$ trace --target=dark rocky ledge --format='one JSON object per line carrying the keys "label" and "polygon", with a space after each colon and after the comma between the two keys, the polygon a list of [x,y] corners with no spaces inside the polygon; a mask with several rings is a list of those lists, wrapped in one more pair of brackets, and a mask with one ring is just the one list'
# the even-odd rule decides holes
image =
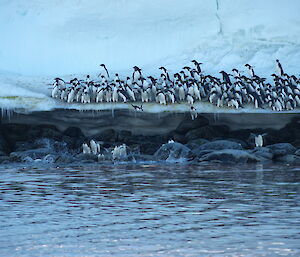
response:
{"label": "dark rocky ledge", "polygon": [[[94,162],[99,161],[96,155],[82,154],[82,143],[88,142],[92,139],[100,143],[103,155],[101,161],[112,161],[111,151],[114,147],[125,143],[127,146],[127,161],[148,161],[181,160],[197,162],[246,163],[265,162],[300,163],[300,115],[283,113],[261,114],[209,114],[199,115],[197,119],[192,121],[189,113],[144,113],[125,110],[105,111],[88,111],[80,112],[72,110],[57,110],[49,112],[34,112],[30,114],[15,114],[10,117],[2,117],[0,127],[0,163],[21,162],[41,162],[56,163],[85,162]],[[254,148],[254,136],[250,134],[264,134],[264,147]],[[176,142],[168,143],[170,139]]]}

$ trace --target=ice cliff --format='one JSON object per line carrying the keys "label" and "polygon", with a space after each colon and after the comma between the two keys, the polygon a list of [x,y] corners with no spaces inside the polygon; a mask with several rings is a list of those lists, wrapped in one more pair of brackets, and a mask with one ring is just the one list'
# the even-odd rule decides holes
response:
{"label": "ice cliff", "polygon": [[[288,73],[299,75],[300,45],[300,18],[299,14],[300,4],[299,0],[214,0],[191,0],[187,1],[177,0],[150,1],[144,0],[52,0],[48,1],[38,0],[22,1],[0,0],[0,108],[23,108],[27,110],[50,110],[56,108],[66,108],[66,106],[49,98],[52,78],[56,76],[96,75],[99,63],[104,63],[112,70],[124,74],[130,73],[134,64],[140,66],[146,74],[153,75],[158,73],[157,67],[165,65],[171,72],[180,69],[192,59],[203,61],[204,72],[214,74],[221,70],[231,71],[234,67],[241,69],[246,62],[254,65],[258,76],[268,76],[274,72],[274,59],[279,58]],[[72,107],[80,110],[80,106]]]}

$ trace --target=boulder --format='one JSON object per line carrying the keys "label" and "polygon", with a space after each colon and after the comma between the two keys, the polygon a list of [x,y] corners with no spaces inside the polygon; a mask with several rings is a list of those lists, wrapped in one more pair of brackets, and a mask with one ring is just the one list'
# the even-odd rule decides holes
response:
{"label": "boulder", "polygon": [[288,164],[300,164],[300,157],[296,155],[288,154],[289,155],[282,156],[276,159],[276,161],[282,162]]}
{"label": "boulder", "polygon": [[159,160],[175,160],[183,158],[190,158],[192,157],[192,153],[190,149],[181,143],[174,142],[172,143],[168,143],[164,144],[155,152],[154,157]]}
{"label": "boulder", "polygon": [[251,154],[255,155],[256,157],[262,161],[272,160],[274,156],[272,152],[269,148],[265,147],[257,147],[252,150],[247,151]]}
{"label": "boulder", "polygon": [[84,137],[84,135],[81,130],[80,128],[74,127],[70,127],[66,129],[63,133],[66,137],[67,136],[74,138],[80,138]]}
{"label": "boulder", "polygon": [[214,161],[224,163],[254,163],[259,161],[255,156],[247,152],[242,150],[230,149],[224,149],[226,150],[222,150],[214,151],[210,153],[204,155],[198,160],[203,161]]}
{"label": "boulder", "polygon": [[197,151],[208,150],[218,150],[231,149],[242,150],[242,147],[240,143],[235,142],[227,140],[217,140],[215,141],[214,141],[203,144],[196,149],[195,148],[196,153]]}
{"label": "boulder", "polygon": [[37,148],[39,149],[34,149],[25,151],[15,152],[10,153],[10,160],[14,162],[25,162],[29,160],[29,159],[34,160],[39,159],[41,160],[51,153],[48,148]]}
{"label": "boulder", "polygon": [[300,156],[300,149],[298,149],[294,154],[298,156]]}
{"label": "boulder", "polygon": [[295,153],[297,149],[292,145],[288,143],[277,143],[279,144],[275,144],[267,146],[267,148],[269,148],[275,157],[275,158],[286,155],[293,154]]}

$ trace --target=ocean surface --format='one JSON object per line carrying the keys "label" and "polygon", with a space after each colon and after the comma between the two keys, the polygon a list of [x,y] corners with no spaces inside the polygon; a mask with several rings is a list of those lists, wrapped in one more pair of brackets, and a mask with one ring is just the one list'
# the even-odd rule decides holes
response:
{"label": "ocean surface", "polygon": [[0,256],[155,256],[300,256],[300,167],[286,166],[269,166],[257,165],[249,166],[189,165],[175,163],[129,164],[124,163],[113,165],[101,165],[93,166],[75,165],[67,167],[45,166],[41,167],[1,166],[0,183]]}

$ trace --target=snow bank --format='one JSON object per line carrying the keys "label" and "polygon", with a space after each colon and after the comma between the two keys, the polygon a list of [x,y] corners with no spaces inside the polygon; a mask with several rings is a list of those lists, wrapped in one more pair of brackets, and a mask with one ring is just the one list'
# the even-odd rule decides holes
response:
{"label": "snow bank", "polygon": [[[215,74],[222,69],[228,71],[234,67],[242,69],[245,62],[255,66],[256,73],[261,76],[269,76],[274,70],[274,59],[279,58],[288,73],[299,74],[300,46],[300,2],[296,0],[191,0],[187,1],[177,0],[125,0],[30,0],[0,0],[0,31],[1,35],[0,54],[0,107],[16,106],[29,108],[31,104],[30,99],[41,99],[35,105],[37,109],[51,109],[58,105],[47,97],[50,93],[48,88],[52,78],[58,76],[76,76],[86,74],[96,75],[99,63],[106,63],[108,68],[121,74],[126,74],[132,71],[131,66],[136,65],[142,67],[145,73],[155,75],[159,66],[163,65],[175,72],[192,59],[202,60],[205,72]],[[10,97],[22,97],[22,102]]]}

